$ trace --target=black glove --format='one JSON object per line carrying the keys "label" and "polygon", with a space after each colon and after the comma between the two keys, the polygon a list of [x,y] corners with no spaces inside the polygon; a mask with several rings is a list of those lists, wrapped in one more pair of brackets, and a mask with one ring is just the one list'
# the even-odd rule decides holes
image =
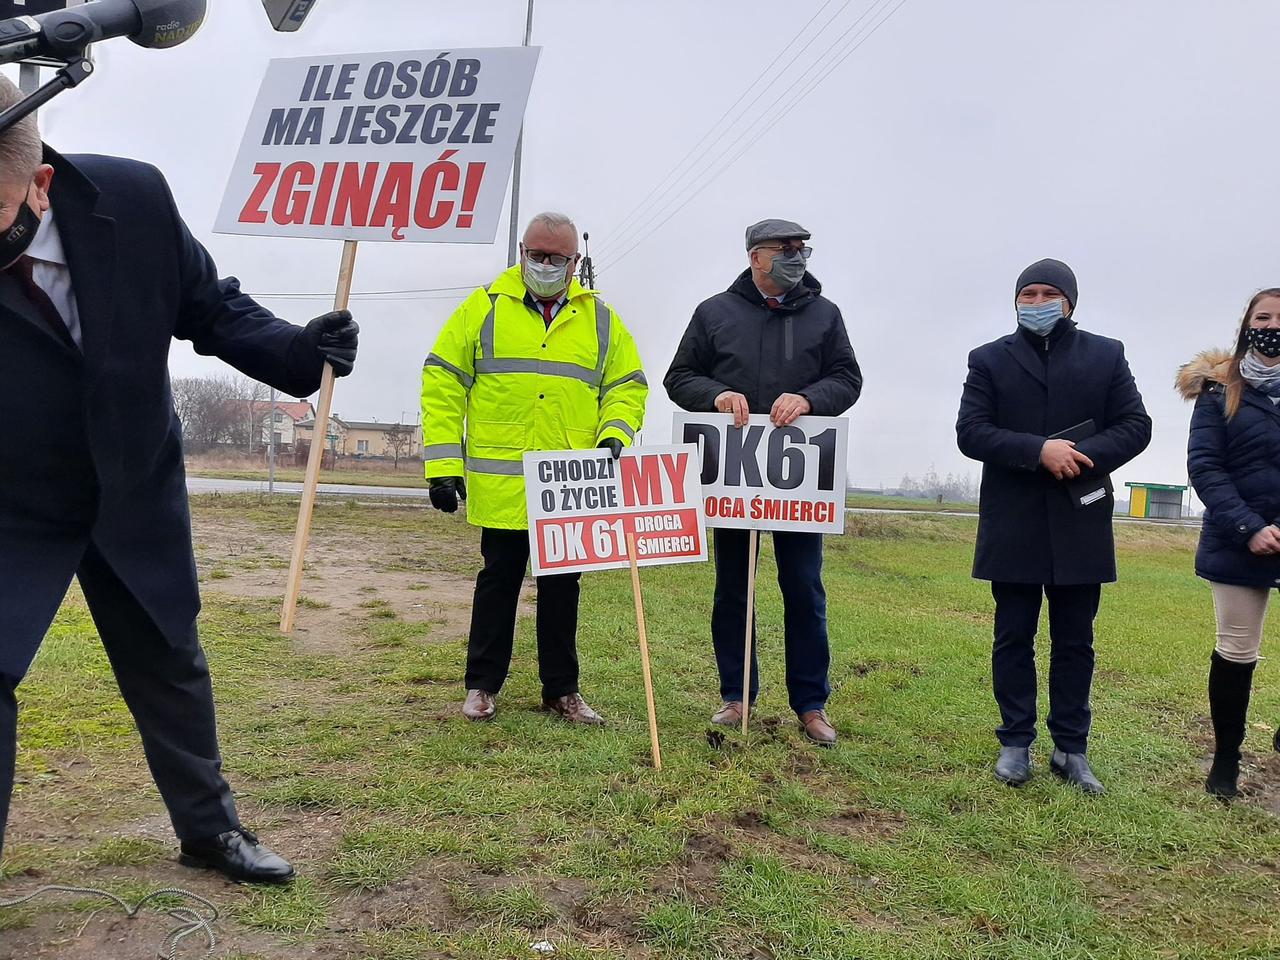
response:
{"label": "black glove", "polygon": [[599,442],[597,448],[607,449],[611,452],[613,460],[618,460],[623,450],[623,444],[619,439],[613,438],[608,438]]}
{"label": "black glove", "polygon": [[347,310],[328,313],[314,319],[307,324],[301,335],[322,358],[333,366],[335,376],[342,377],[351,374],[357,351],[359,327]]}
{"label": "black glove", "polygon": [[441,478],[431,478],[429,482],[429,494],[432,505],[435,509],[448,513],[453,513],[457,511],[460,500],[466,501],[466,490],[465,483],[462,477],[443,477]]}

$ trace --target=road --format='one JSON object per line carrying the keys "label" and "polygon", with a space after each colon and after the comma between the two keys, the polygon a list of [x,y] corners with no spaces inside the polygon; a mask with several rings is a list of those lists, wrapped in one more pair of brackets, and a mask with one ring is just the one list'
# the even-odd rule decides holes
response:
{"label": "road", "polygon": [[[318,490],[321,495],[362,495],[381,498],[386,497],[427,498],[429,493],[426,487],[390,487],[321,483]],[[216,493],[266,493],[268,488],[267,481],[204,478],[200,477],[187,477],[188,492],[193,494]],[[274,486],[275,493],[296,495],[302,492],[302,483],[277,481]]]}
{"label": "road", "polygon": [[[318,488],[321,495],[351,496],[360,495],[376,498],[401,498],[424,500],[430,496],[426,487],[391,487],[321,483]],[[187,477],[188,492],[193,494],[216,493],[267,493],[267,481],[220,479]],[[977,512],[959,512],[877,508],[849,507],[846,512],[856,514],[926,516],[977,518]],[[1116,521],[1160,526],[1180,526],[1197,528],[1201,525],[1198,519],[1175,521],[1147,520],[1116,516]],[[302,483],[276,481],[275,494],[301,494]]]}

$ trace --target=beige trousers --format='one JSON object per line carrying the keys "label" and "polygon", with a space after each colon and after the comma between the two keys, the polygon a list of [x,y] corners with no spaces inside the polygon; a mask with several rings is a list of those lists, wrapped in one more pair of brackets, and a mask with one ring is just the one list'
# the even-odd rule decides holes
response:
{"label": "beige trousers", "polygon": [[1272,588],[1240,586],[1211,582],[1217,623],[1217,639],[1216,650],[1223,659],[1238,663],[1253,663],[1258,659],[1263,626]]}

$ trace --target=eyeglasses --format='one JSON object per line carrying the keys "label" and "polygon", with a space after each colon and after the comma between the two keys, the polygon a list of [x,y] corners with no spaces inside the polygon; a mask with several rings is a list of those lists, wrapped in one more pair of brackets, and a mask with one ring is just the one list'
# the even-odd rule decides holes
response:
{"label": "eyeglasses", "polygon": [[754,248],[760,250],[769,250],[779,252],[798,252],[804,260],[808,260],[812,256],[813,250],[810,246],[792,247],[779,244],[777,245],[762,245]]}
{"label": "eyeglasses", "polygon": [[547,251],[525,249],[525,254],[528,259],[536,263],[542,264],[546,263],[558,268],[564,267],[577,257],[575,256],[568,256],[546,252]]}

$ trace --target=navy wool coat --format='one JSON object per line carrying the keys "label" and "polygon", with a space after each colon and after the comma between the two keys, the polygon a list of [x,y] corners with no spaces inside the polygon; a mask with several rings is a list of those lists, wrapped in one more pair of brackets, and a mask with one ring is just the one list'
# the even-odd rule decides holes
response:
{"label": "navy wool coat", "polygon": [[194,627],[199,602],[184,475],[181,431],[172,400],[167,360],[173,337],[191,341],[198,353],[220,357],[249,376],[301,398],[318,389],[323,364],[299,327],[278,319],[241,292],[235,279],[219,280],[212,259],[184,225],[163,176],[153,167],[129,160],[97,156],[64,157],[47,150],[45,160],[55,167],[50,206],[67,257],[81,322],[83,351],[57,335],[16,292],[13,280],[0,274],[0,408],[6,413],[6,438],[0,450],[0,674],[19,679],[25,672],[90,542],[167,637],[186,637]]}
{"label": "navy wool coat", "polygon": [[960,452],[983,463],[978,528],[973,577],[985,580],[1023,584],[1080,585],[1113,582],[1116,576],[1112,522],[1114,498],[1109,496],[1086,507],[1076,507],[1065,486],[1038,463],[1046,438],[1092,419],[1097,432],[1076,446],[1096,464],[1089,476],[1100,481],[1143,451],[1150,441],[1152,427],[1119,341],[1079,330],[1073,321],[1064,319],[1046,341],[1019,331],[971,351],[956,428]]}
{"label": "navy wool coat", "polygon": [[1226,419],[1224,383],[1233,360],[1231,353],[1211,352],[1202,355],[1179,371],[1177,386],[1185,398],[1195,400],[1188,447],[1188,471],[1193,488],[1206,507],[1195,563],[1197,574],[1210,581],[1243,586],[1280,587],[1280,555],[1256,556],[1246,546],[1253,535],[1269,524],[1280,524],[1280,409],[1265,395],[1246,384],[1236,416]]}

